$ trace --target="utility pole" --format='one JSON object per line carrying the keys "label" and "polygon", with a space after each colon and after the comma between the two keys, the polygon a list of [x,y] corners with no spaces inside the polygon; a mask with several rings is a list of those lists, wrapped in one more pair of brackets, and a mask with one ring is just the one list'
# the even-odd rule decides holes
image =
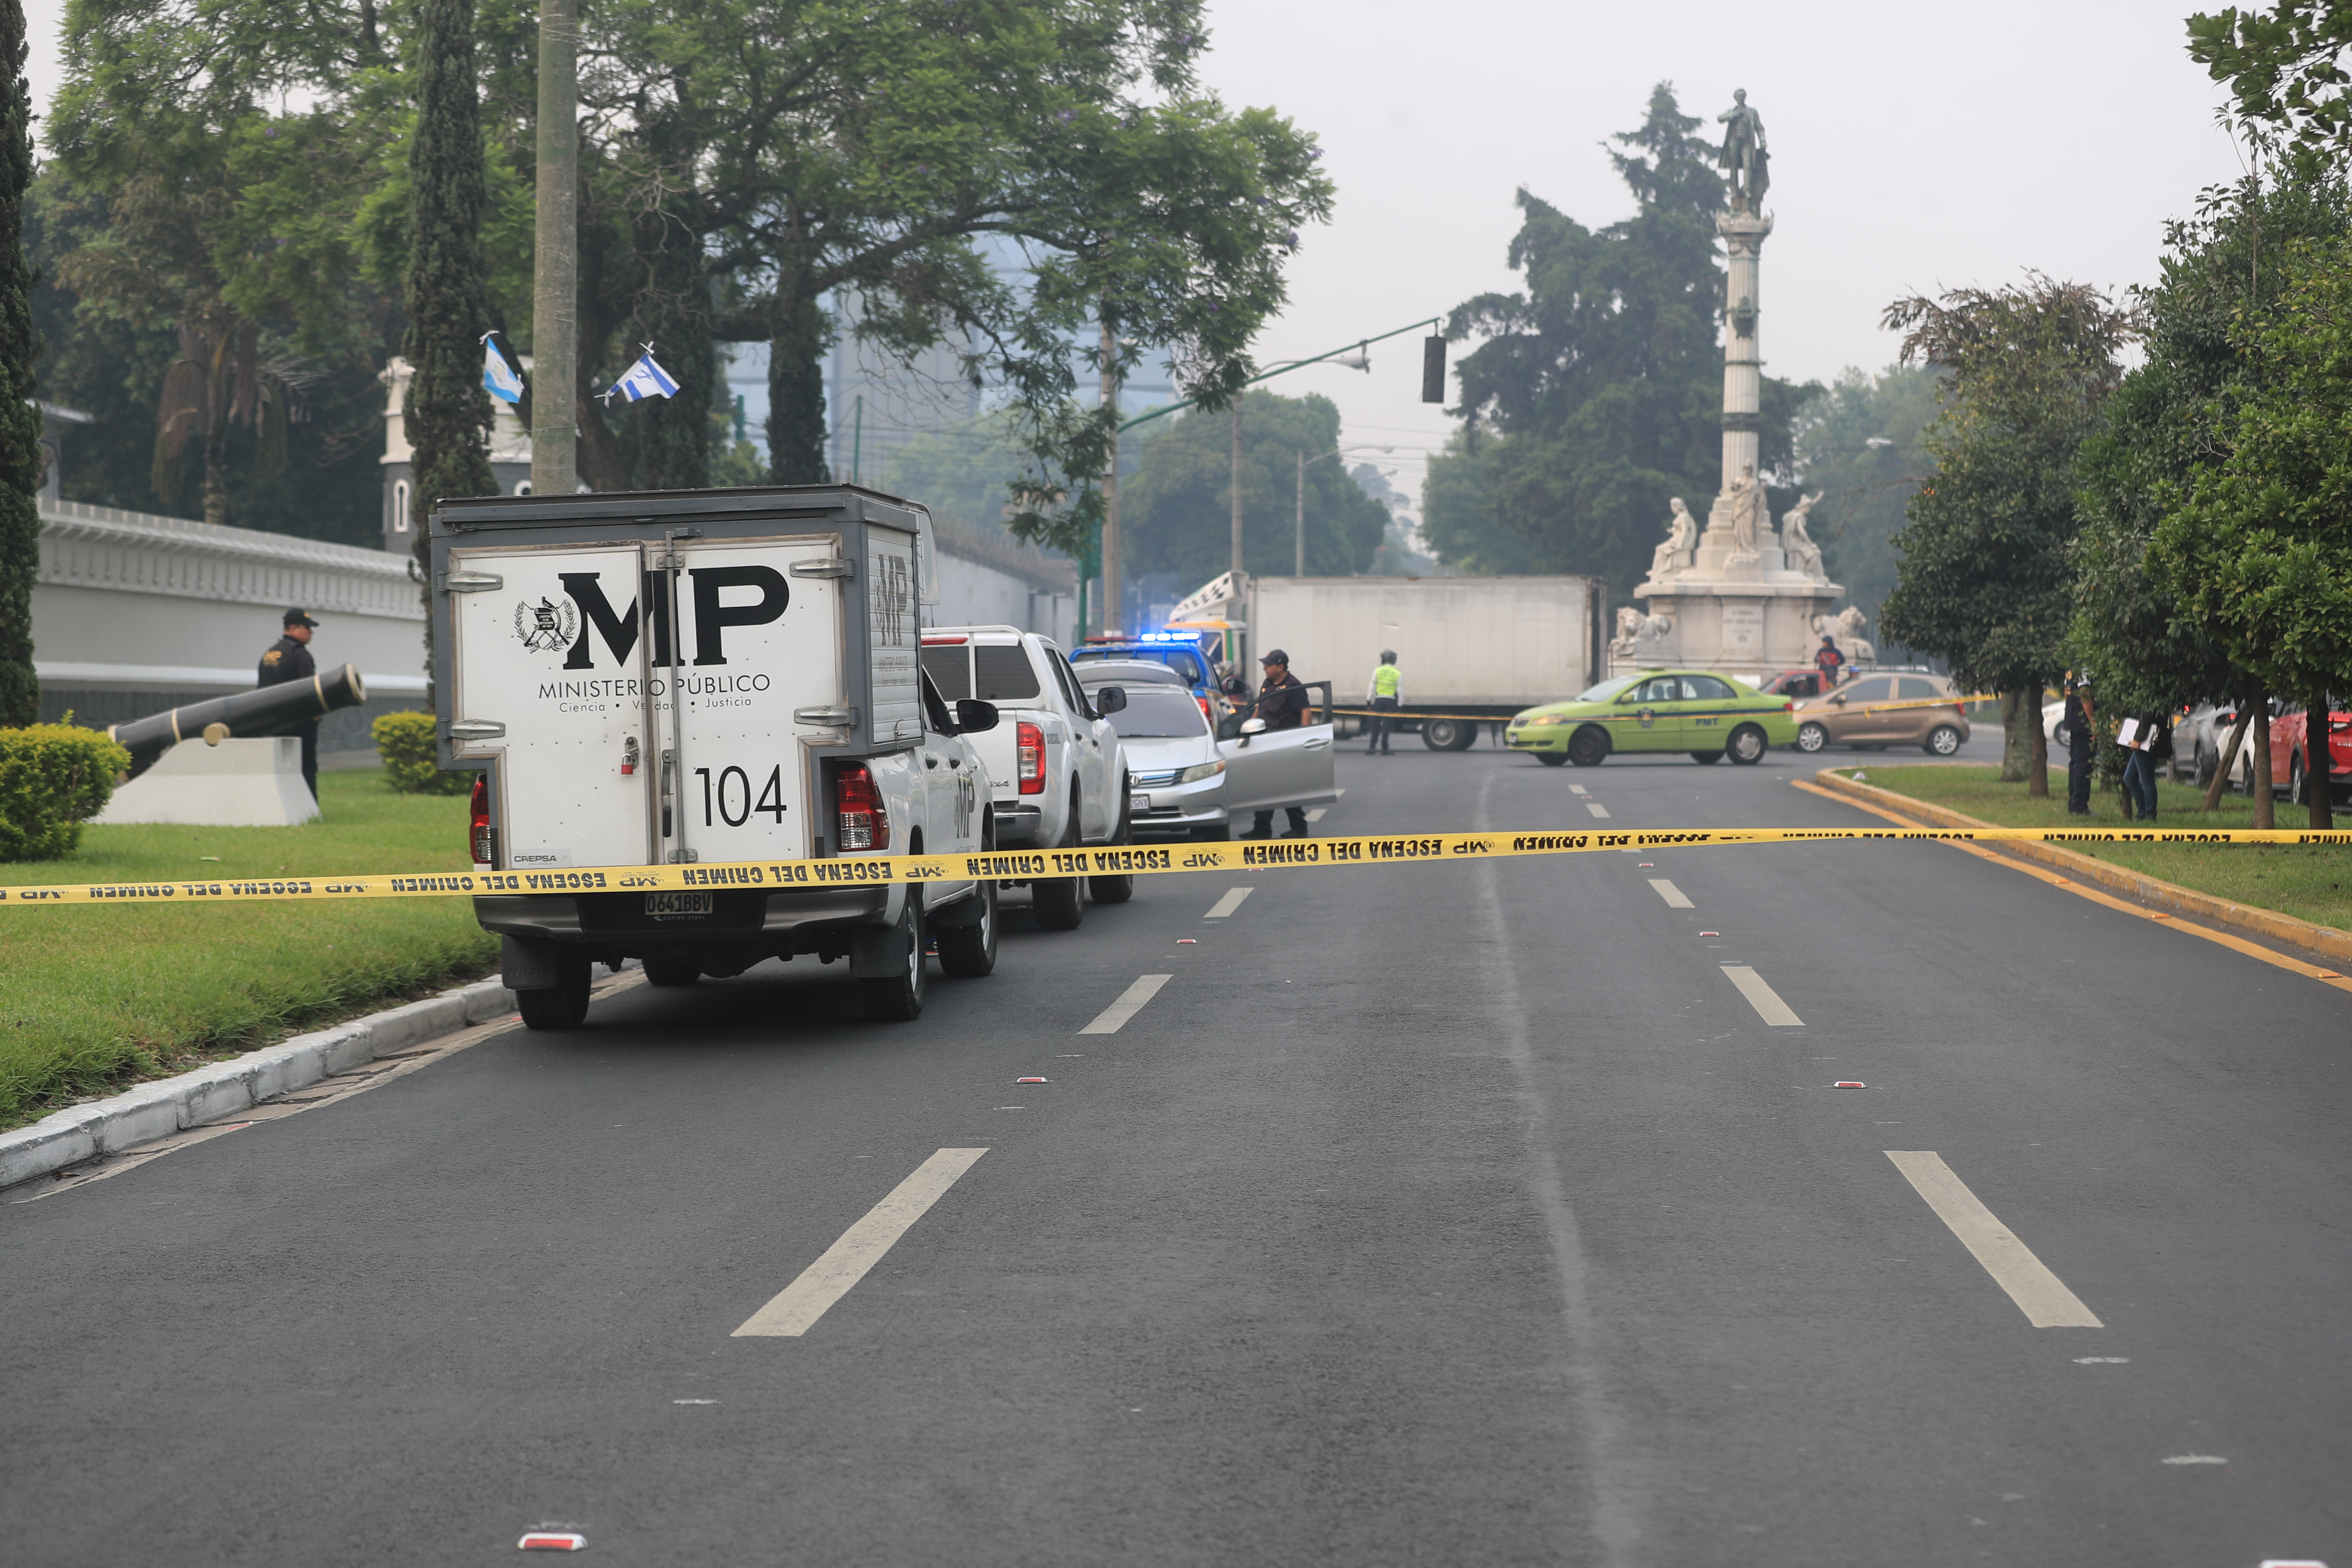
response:
{"label": "utility pole", "polygon": [[1241,403],[1237,396],[1232,414],[1231,457],[1231,570],[1237,579],[1244,570],[1243,506],[1241,482],[1242,443],[1241,437]]}
{"label": "utility pole", "polygon": [[568,497],[577,490],[577,199],[579,180],[577,112],[578,0],[541,0],[537,94],[535,267],[534,270],[532,484],[534,495]]}
{"label": "utility pole", "polygon": [[1303,577],[1305,574],[1305,536],[1304,526],[1305,499],[1304,477],[1305,460],[1303,452],[1294,454],[1297,464],[1297,503],[1295,545],[1295,575]]}
{"label": "utility pole", "polygon": [[1101,396],[1110,427],[1108,460],[1103,480],[1104,510],[1100,551],[1102,630],[1108,636],[1120,635],[1123,613],[1118,502],[1118,386],[1117,368],[1118,347],[1108,310],[1101,318]]}

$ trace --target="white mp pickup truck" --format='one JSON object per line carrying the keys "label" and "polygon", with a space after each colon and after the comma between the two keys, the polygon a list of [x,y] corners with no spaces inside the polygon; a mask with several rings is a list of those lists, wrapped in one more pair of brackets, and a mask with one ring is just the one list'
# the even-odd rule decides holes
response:
{"label": "white mp pickup truck", "polygon": [[[990,789],[997,846],[1057,848],[1130,843],[1129,780],[1118,736],[1108,716],[1125,708],[1125,693],[1115,687],[1087,694],[1061,649],[1049,638],[1009,626],[927,626],[920,657],[923,668],[945,700],[977,699],[997,708],[1001,723],[978,742]],[[1046,930],[1071,930],[1082,924],[1084,903],[1079,879],[1060,879],[1031,883],[1034,918]],[[1124,874],[1085,878],[1086,893],[1098,903],[1122,903],[1131,899],[1134,878]]]}
{"label": "white mp pickup truck", "polygon": [[[733,975],[767,958],[847,959],[869,1018],[912,1019],[924,1006],[929,941],[950,975],[980,976],[993,969],[997,940],[995,883],[906,884],[893,879],[892,864],[911,855],[977,851],[993,845],[991,795],[973,739],[997,723],[988,703],[943,700],[919,668],[922,605],[934,599],[928,512],[908,501],[846,485],[445,500],[429,522],[440,765],[482,772],[474,790],[472,858],[507,890],[475,899],[479,923],[500,937],[505,976],[530,1028],[572,1028],[585,1020],[592,963],[639,959],[656,986]],[[633,891],[611,867],[762,862],[693,890]]]}

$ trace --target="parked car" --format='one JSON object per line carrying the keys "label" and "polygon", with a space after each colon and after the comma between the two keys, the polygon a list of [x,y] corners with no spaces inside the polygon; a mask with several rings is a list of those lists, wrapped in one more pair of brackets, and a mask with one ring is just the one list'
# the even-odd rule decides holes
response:
{"label": "parked car", "polygon": [[[922,635],[920,664],[948,702],[967,698],[993,704],[1001,721],[977,742],[992,800],[997,847],[1069,847],[1128,842],[1127,786],[1118,736],[1111,719],[1125,700],[1123,689],[1107,686],[1089,698],[1057,646],[1048,638],[1008,625],[928,627]],[[1034,883],[1032,900],[1038,924],[1053,930],[1075,929],[1084,919],[1079,880],[1066,879]],[[1125,902],[1132,894],[1132,876],[1087,878],[1086,889],[1097,903]]]}
{"label": "parked car", "polygon": [[1698,763],[1710,763],[1728,755],[1736,764],[1758,763],[1770,745],[1788,745],[1797,738],[1789,699],[1763,695],[1737,680],[1703,670],[1652,670],[1601,681],[1571,700],[1528,709],[1512,719],[1504,741],[1507,749],[1529,752],[1546,765],[1597,766],[1613,752],[1685,752]]}
{"label": "parked car", "polygon": [[1795,749],[1815,754],[1833,743],[1863,750],[1883,750],[1896,744],[1916,744],[1934,756],[1951,756],[1970,735],[1969,725],[1954,683],[1945,677],[1926,673],[1898,675],[1876,673],[1862,675],[1823,696],[1800,700],[1794,705]]}
{"label": "parked car", "polygon": [[1823,678],[1819,668],[1808,668],[1780,671],[1769,677],[1759,684],[1758,689],[1765,695],[1776,695],[1793,700],[1819,696],[1823,693]]}
{"label": "parked car", "polygon": [[1140,666],[1127,661],[1101,660],[1076,666],[1082,684],[1090,690],[1117,684],[1126,691],[1128,704],[1112,717],[1129,773],[1129,826],[1136,839],[1174,837],[1222,839],[1229,836],[1229,815],[1225,797],[1227,765],[1217,741],[1210,708],[1180,676],[1160,663]]}
{"label": "parked car", "polygon": [[[2317,742],[2311,737],[2312,715],[2303,704],[2284,704],[2269,727],[2273,789],[2284,791],[2285,798],[2299,805],[2308,804],[2312,751]],[[2331,803],[2342,804],[2352,796],[2352,712],[2344,698],[2334,698],[2329,702],[2327,749]]]}
{"label": "parked car", "polygon": [[1124,637],[1092,638],[1070,653],[1072,666],[1083,674],[1094,666],[1113,663],[1129,666],[1140,663],[1154,664],[1176,676],[1181,682],[1204,695],[1214,694],[1216,680],[1213,658],[1205,645],[1218,640],[1215,634],[1167,632]]}

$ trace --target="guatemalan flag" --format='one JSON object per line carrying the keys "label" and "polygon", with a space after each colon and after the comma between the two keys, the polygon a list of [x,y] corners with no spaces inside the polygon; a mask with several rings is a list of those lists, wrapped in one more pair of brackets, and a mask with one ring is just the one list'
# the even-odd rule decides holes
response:
{"label": "guatemalan flag", "polygon": [[646,351],[619,379],[614,387],[631,403],[653,396],[671,397],[679,390],[678,384],[654,360],[651,344],[647,344]]}
{"label": "guatemalan flag", "polygon": [[525,389],[522,381],[499,348],[490,341],[492,334],[485,334],[482,341],[485,351],[483,385],[493,396],[509,404],[519,404]]}

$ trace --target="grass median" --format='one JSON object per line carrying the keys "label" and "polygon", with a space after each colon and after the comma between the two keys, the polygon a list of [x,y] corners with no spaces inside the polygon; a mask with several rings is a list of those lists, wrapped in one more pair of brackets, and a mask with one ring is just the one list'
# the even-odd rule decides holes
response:
{"label": "grass median", "polygon": [[[20,1125],[77,1100],[239,1052],[481,976],[496,967],[498,942],[477,926],[469,898],[193,906],[11,906],[0,910],[0,1129]],[[58,861],[0,865],[0,884],[227,879],[467,868],[466,797],[397,795],[374,769],[321,774],[322,820],[291,829],[151,825],[89,827],[75,855]]]}
{"label": "grass median", "polygon": [[[2064,847],[2147,876],[2249,906],[2265,909],[2320,925],[2352,930],[2352,846],[2225,846],[2071,843]],[[2125,822],[2118,795],[2094,793],[2089,821],[2066,814],[2063,776],[2053,773],[2051,797],[2029,798],[2023,784],[2002,784],[1994,767],[1866,765],[1836,770],[1879,788],[1930,803],[2000,826],[2056,828],[2151,826],[2181,830],[2253,826],[2251,798],[2225,794],[2214,813],[2200,811],[2201,789],[2160,780],[2158,818],[2152,825]],[[2304,809],[2281,803],[2275,810],[2279,827],[2300,826]]]}

